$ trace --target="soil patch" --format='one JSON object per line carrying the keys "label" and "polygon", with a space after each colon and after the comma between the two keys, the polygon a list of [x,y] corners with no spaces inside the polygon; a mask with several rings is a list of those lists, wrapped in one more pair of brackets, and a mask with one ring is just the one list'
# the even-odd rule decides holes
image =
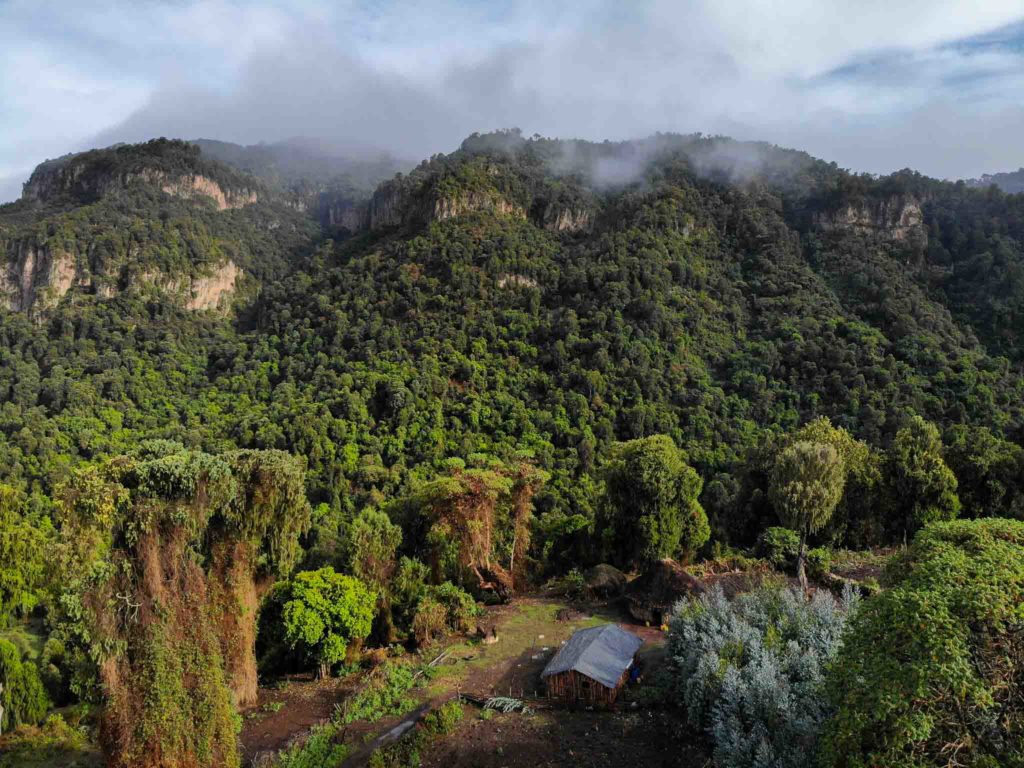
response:
{"label": "soil patch", "polygon": [[347,695],[353,684],[352,678],[335,678],[316,680],[310,675],[297,675],[284,679],[275,687],[259,689],[257,704],[243,713],[243,725],[240,737],[243,765],[250,765],[265,753],[275,753],[306,737],[313,726],[327,722],[332,715],[335,705]]}
{"label": "soil patch", "polygon": [[637,710],[621,712],[577,712],[561,709],[543,710],[530,715],[498,714],[486,720],[467,707],[467,717],[456,732],[442,742],[431,747],[423,757],[423,768],[463,768],[566,767],[621,768],[632,764],[652,767],[688,765],[698,768],[707,764],[707,756],[691,735],[666,713]]}

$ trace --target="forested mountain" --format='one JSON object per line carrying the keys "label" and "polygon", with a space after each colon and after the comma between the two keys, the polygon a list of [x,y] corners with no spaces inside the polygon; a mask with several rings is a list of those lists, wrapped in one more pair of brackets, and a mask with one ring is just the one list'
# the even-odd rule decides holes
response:
{"label": "forested mountain", "polygon": [[1013,172],[1006,172],[991,174],[984,174],[979,178],[967,180],[968,185],[979,188],[984,188],[994,185],[1007,193],[1014,194],[1024,192],[1024,167]]}
{"label": "forested mountain", "polygon": [[399,495],[455,457],[528,453],[553,476],[536,502],[542,528],[555,537],[592,519],[595,472],[614,442],[659,433],[672,435],[704,479],[703,501],[719,540],[747,542],[762,526],[759,496],[740,470],[746,456],[770,436],[822,415],[874,446],[885,447],[911,413],[939,424],[951,442],[979,429],[1016,444],[1024,439],[1024,197],[940,182],[906,171],[880,178],[852,174],[800,152],[710,137],[665,135],[623,144],[562,141],[504,133],[471,136],[455,154],[435,157],[365,193],[353,190],[347,229],[319,226],[317,209],[279,179],[256,178],[208,157],[209,153],[257,171],[251,153],[165,140],[86,153],[40,165],[19,202],[0,208],[0,239],[8,258],[3,284],[0,450],[2,479],[46,501],[75,463],[129,450],[145,437],[171,438],[202,449],[280,448],[306,457],[310,498],[341,512]]}
{"label": "forested mountain", "polygon": [[[760,766],[776,752],[793,766],[942,765],[952,750],[965,765],[1017,765],[1022,754],[1018,640],[1024,569],[1024,196],[933,180],[908,170],[882,178],[852,173],[793,150],[702,135],[663,135],[615,144],[524,137],[516,130],[467,137],[459,149],[398,174],[391,159],[328,159],[303,146],[243,146],[161,139],[68,156],[39,165],[18,200],[0,213],[0,660],[2,720],[14,760],[89,747],[85,734],[46,712],[74,703],[110,766],[240,766],[239,712],[260,706],[267,678],[302,670],[354,669],[364,643],[377,645],[368,685],[336,706],[333,721],[279,765],[338,765],[351,747],[342,726],[410,710],[414,654],[449,632],[472,632],[479,601],[503,602],[552,578],[584,595],[589,565],[622,587],[634,571],[625,600],[638,621],[670,626],[664,700],[704,733],[716,766]],[[719,564],[777,584],[729,601],[719,588],[667,615],[696,580],[671,558],[713,575]],[[859,556],[876,564],[917,533],[879,581],[830,573],[831,548],[875,549]],[[774,568],[794,570],[802,590],[782,590]],[[852,588],[874,595],[858,607]]]}

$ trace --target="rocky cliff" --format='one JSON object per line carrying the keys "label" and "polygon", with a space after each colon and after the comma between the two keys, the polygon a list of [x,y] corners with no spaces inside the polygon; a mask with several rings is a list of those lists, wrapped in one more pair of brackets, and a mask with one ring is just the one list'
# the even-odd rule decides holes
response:
{"label": "rocky cliff", "polygon": [[0,269],[0,305],[10,310],[27,312],[36,307],[52,306],[71,289],[78,277],[74,255],[40,246],[31,241],[18,241],[8,246],[8,261],[4,269]]}
{"label": "rocky cliff", "polygon": [[243,272],[231,259],[205,273],[181,277],[157,271],[143,272],[136,277],[126,272],[127,266],[110,275],[90,269],[86,259],[27,238],[7,243],[7,263],[0,270],[0,308],[42,317],[73,289],[104,298],[111,298],[126,290],[155,287],[174,299],[187,309],[197,311],[224,308],[234,294]]}
{"label": "rocky cliff", "polygon": [[924,217],[921,201],[909,196],[895,196],[886,198],[848,203],[838,209],[816,214],[813,222],[824,231],[851,231],[878,236],[891,241],[921,248],[927,243],[927,232],[924,226]]}
{"label": "rocky cliff", "polygon": [[202,158],[198,147],[180,141],[157,140],[145,144],[119,146],[72,155],[40,164],[23,187],[22,200],[40,205],[71,202],[77,204],[93,202],[116,190],[138,183],[157,185],[164,193],[187,199],[210,198],[220,210],[237,208],[257,202],[260,183],[251,177]]}

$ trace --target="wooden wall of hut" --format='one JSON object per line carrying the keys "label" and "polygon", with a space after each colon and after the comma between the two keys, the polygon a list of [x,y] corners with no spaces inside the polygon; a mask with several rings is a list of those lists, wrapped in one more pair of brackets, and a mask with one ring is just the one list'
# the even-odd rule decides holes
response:
{"label": "wooden wall of hut", "polygon": [[584,705],[600,707],[611,707],[615,702],[620,691],[628,680],[629,670],[627,669],[623,674],[615,687],[610,688],[574,670],[549,676],[545,680],[548,697],[569,703],[576,703]]}

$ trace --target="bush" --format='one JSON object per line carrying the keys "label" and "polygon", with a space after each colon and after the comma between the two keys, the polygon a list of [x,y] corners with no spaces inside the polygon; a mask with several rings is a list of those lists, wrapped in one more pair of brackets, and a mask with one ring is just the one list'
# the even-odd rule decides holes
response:
{"label": "bush", "polygon": [[8,640],[0,639],[0,680],[3,684],[3,691],[0,698],[3,707],[2,730],[6,732],[19,725],[35,725],[41,723],[46,716],[50,703],[38,670],[32,662],[23,658],[21,653],[15,645]]}
{"label": "bush", "polygon": [[300,572],[291,579],[284,594],[287,599],[282,608],[284,639],[294,649],[302,650],[311,662],[318,664],[319,677],[328,677],[333,665],[343,660],[351,643],[360,643],[369,635],[376,605],[376,595],[358,579],[335,572],[332,568],[326,567],[315,571]]}
{"label": "bush", "polygon": [[412,623],[412,631],[417,643],[421,645],[427,644],[447,631],[468,632],[474,628],[473,619],[480,613],[475,600],[468,593],[450,582],[446,582],[440,585],[426,587],[417,607]]}
{"label": "bush", "polygon": [[275,768],[338,768],[347,757],[349,750],[344,744],[337,743],[338,727],[331,724],[314,726],[308,739],[300,745],[292,747],[279,755],[274,764]]}
{"label": "bush", "polygon": [[473,597],[461,588],[448,581],[440,585],[427,588],[427,597],[436,601],[445,608],[447,625],[452,631],[461,632],[471,631],[474,627],[473,619],[479,614],[479,609]]}
{"label": "bush", "polygon": [[757,546],[758,554],[777,568],[788,567],[794,563],[799,551],[800,541],[798,533],[787,528],[779,527],[770,527],[761,533],[758,539]]}
{"label": "bush", "polygon": [[832,555],[831,551],[825,548],[816,548],[808,551],[807,556],[807,564],[809,576],[814,579],[820,579],[826,576],[830,572],[832,559]]}
{"label": "bush", "polygon": [[61,715],[55,714],[48,717],[41,727],[21,725],[10,734],[4,733],[3,746],[0,750],[0,768],[50,768],[56,765],[65,765],[77,768],[101,768],[104,764],[101,756],[95,746],[90,743],[84,728],[74,727],[65,721]]}
{"label": "bush", "polygon": [[462,705],[457,699],[453,699],[425,716],[423,722],[423,731],[431,737],[442,737],[448,735],[454,731],[463,718],[464,712]]}
{"label": "bush", "polygon": [[813,765],[818,734],[829,713],[823,695],[824,666],[834,657],[847,617],[858,599],[848,589],[841,604],[822,590],[809,602],[795,589],[767,588],[728,601],[719,586],[699,599],[682,605],[671,622],[668,640],[670,696],[685,708],[690,725],[705,731],[711,740],[715,764],[721,768],[802,768]]}
{"label": "bush", "polygon": [[909,549],[890,564],[886,576],[891,588],[868,600],[849,628],[839,659],[829,670],[828,694],[837,711],[827,727],[823,741],[823,764],[832,768],[867,768],[878,765],[899,768],[949,764],[954,754],[957,765],[991,768],[1024,766],[1024,556],[1024,523],[997,519],[938,523],[923,528]]}
{"label": "bush", "polygon": [[413,620],[411,630],[418,646],[429,645],[437,637],[443,636],[447,629],[447,612],[444,606],[432,598],[425,597],[420,602]]}
{"label": "bush", "polygon": [[337,707],[336,714],[337,721],[344,725],[360,720],[374,722],[384,717],[403,714],[413,707],[414,702],[408,694],[414,685],[416,676],[413,668],[406,664],[394,663],[387,663],[376,668],[369,673],[364,688]]}

